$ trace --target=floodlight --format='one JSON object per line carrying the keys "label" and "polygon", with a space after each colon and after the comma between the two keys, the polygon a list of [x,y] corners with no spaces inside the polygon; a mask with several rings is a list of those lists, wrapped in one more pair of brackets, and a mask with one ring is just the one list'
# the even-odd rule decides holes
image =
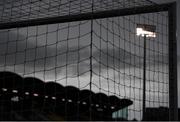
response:
{"label": "floodlight", "polygon": [[137,26],[136,31],[138,36],[142,36],[145,37],[143,36],[150,37],[156,37],[156,32],[155,34],[156,28],[157,27],[153,25],[141,24],[137,24]]}
{"label": "floodlight", "polygon": [[136,30],[137,36],[141,36],[144,37],[144,50],[143,65],[143,105],[142,103],[143,107],[142,105],[143,111],[143,118],[145,118],[146,108],[146,37],[150,38],[148,37],[155,38],[156,36],[156,32],[155,34],[156,28],[157,27],[153,25],[141,24],[137,24],[137,26]]}
{"label": "floodlight", "polygon": [[12,90],[13,93],[18,93],[18,90]]}

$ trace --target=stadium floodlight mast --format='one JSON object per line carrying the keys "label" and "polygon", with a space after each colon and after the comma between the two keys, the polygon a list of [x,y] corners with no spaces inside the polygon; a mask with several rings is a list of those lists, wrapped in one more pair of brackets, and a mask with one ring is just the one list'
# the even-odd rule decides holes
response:
{"label": "stadium floodlight mast", "polygon": [[141,24],[137,24],[136,32],[137,36],[141,36],[144,37],[144,50],[143,65],[143,105],[142,103],[143,110],[143,114],[142,119],[145,120],[146,116],[145,118],[146,112],[146,39],[149,38],[155,38],[156,36],[156,32],[155,34],[156,28],[157,27],[153,25]]}

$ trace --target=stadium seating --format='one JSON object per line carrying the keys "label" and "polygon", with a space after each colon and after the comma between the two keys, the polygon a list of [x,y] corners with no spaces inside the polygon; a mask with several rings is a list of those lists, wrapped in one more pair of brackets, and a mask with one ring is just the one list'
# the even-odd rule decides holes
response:
{"label": "stadium seating", "polygon": [[1,88],[0,95],[0,120],[112,120],[112,113],[130,105],[133,103],[131,100],[125,99],[120,99],[115,96],[108,96],[103,93],[95,93],[87,89],[81,90],[73,86],[63,86],[57,83],[52,81],[48,82],[45,82],[37,78],[31,77],[27,77],[23,78],[19,75],[11,72],[0,72],[0,90]]}

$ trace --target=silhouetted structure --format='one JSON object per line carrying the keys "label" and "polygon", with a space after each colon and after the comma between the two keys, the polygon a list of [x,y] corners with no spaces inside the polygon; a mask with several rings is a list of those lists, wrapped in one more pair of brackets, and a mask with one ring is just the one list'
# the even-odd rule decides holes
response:
{"label": "silhouetted structure", "polygon": [[[108,96],[102,93],[94,93],[88,90],[80,90],[72,86],[68,86],[64,87],[56,83],[51,81],[46,83],[37,78],[29,77],[23,78],[15,73],[7,72],[0,72],[0,120],[113,120],[112,113],[119,110],[132,104],[132,101],[127,99],[120,99],[115,96]],[[116,119],[121,121],[121,118]]]}
{"label": "silhouetted structure", "polygon": [[[146,116],[145,120],[148,121],[169,121],[169,108],[165,107],[161,107],[157,108],[146,108]],[[179,116],[179,121],[180,119],[180,108],[179,110],[178,114],[179,112],[178,118]]]}

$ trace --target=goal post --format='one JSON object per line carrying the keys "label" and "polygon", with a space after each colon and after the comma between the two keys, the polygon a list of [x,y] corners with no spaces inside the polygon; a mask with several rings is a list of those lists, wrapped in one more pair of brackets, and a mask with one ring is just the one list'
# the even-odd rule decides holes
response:
{"label": "goal post", "polygon": [[78,21],[89,20],[93,18],[94,19],[98,19],[114,17],[123,16],[134,15],[139,14],[150,13],[157,12],[168,11],[170,12],[172,5],[173,7],[175,3],[168,3],[164,4],[160,4],[162,5],[157,4],[153,5],[146,5],[141,7],[141,6],[129,8],[124,8],[113,10],[109,10],[97,12],[92,12],[75,15],[69,15],[54,17],[36,19],[32,19],[28,20],[14,22],[0,23],[0,29],[6,29],[22,27],[33,26],[40,25],[51,24],[60,23],[71,22]]}
{"label": "goal post", "polygon": [[169,8],[168,10],[169,16],[169,89],[170,97],[169,101],[170,113],[170,120],[173,121],[173,120],[176,121],[178,120],[178,95],[177,91],[178,91],[177,72],[177,41],[176,37],[177,29],[176,14],[177,12],[176,3],[172,3]]}

